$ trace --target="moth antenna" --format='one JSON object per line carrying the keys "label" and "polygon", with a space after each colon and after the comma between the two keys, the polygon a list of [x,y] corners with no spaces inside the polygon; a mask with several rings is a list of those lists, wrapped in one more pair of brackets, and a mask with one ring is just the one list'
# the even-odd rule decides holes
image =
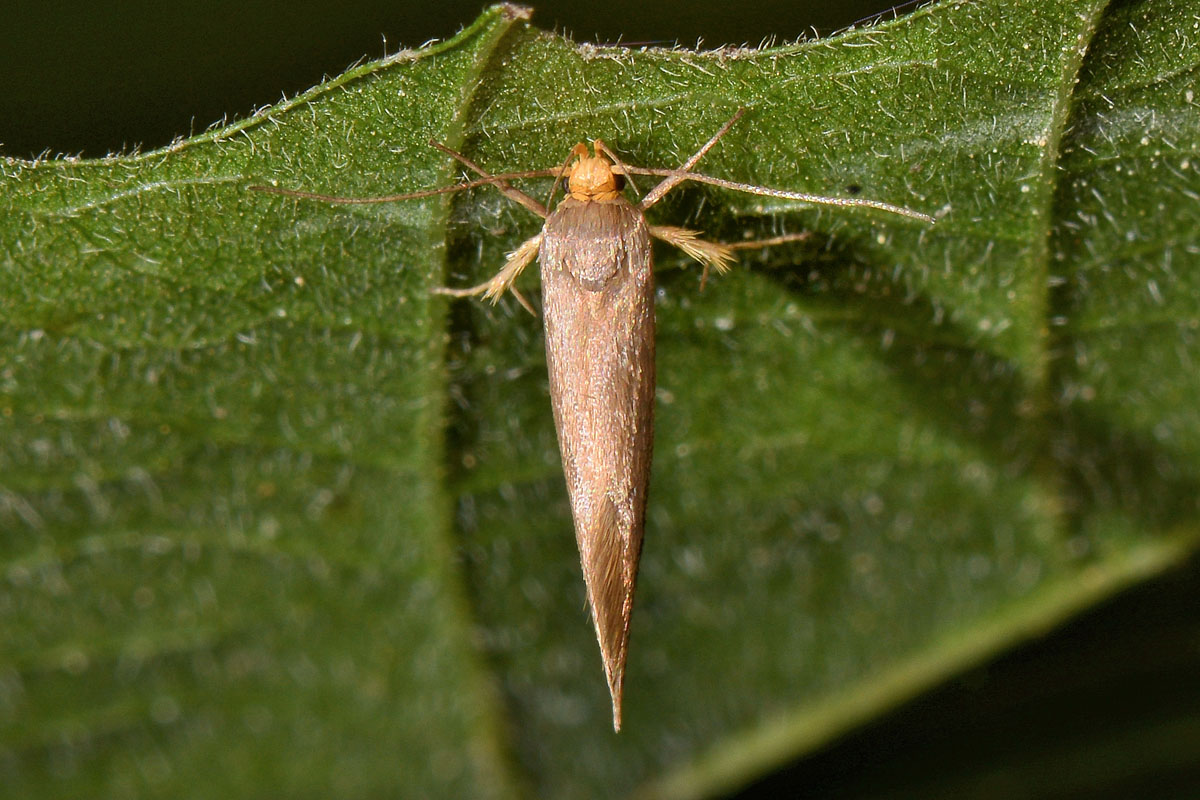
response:
{"label": "moth antenna", "polygon": [[572,158],[575,158],[579,153],[579,149],[580,145],[576,145],[564,161],[555,176],[546,204],[547,209],[551,209],[556,190],[566,174]]}
{"label": "moth antenna", "polygon": [[494,184],[496,179],[503,179],[512,175],[491,176],[491,179],[480,179],[451,186],[393,195],[366,197],[337,196],[265,185],[251,185],[246,188],[251,191],[273,194],[334,204],[380,204],[447,194],[480,186]]}
{"label": "moth antenna", "polygon": [[727,180],[692,172],[683,173],[677,170],[638,168],[633,168],[640,174],[670,176],[678,178],[674,185],[686,181],[691,181],[756,195],[793,200],[818,205],[870,208],[932,224],[936,223],[936,217],[904,207],[884,202],[860,198],[847,198],[826,196],[794,191],[777,189]]}
{"label": "moth antenna", "polygon": [[613,150],[608,147],[602,140],[596,139],[593,143],[594,149],[606,155],[621,171],[620,173],[626,178],[633,190],[636,196],[640,197],[641,193],[636,184],[633,178],[633,174],[628,167]]}

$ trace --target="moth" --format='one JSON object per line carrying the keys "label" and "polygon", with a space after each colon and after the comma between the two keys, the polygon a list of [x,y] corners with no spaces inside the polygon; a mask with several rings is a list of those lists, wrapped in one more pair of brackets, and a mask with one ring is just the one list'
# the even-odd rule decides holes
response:
{"label": "moth", "polygon": [[[437,142],[430,143],[481,177],[454,186],[382,197],[348,198],[263,186],[251,189],[332,203],[383,203],[420,198],[490,184],[544,220],[543,229],[511,251],[504,266],[488,281],[466,289],[438,288],[435,292],[456,297],[484,296],[494,302],[509,291],[532,313],[534,309],[513,283],[536,257],[540,262],[546,352],[551,402],[591,616],[594,623],[612,704],[614,730],[621,730],[623,688],[638,567],[642,549],[652,451],[655,380],[655,335],[652,239],[678,247],[705,267],[702,286],[710,268],[722,274],[732,265],[734,251],[804,238],[799,234],[731,245],[705,241],[696,230],[648,223],[645,212],[681,183],[691,181],[752,194],[830,206],[871,208],[932,224],[931,216],[899,206],[867,199],[830,197],[750,185],[695,173],[691,170],[745,113],[742,108],[676,170],[628,166],[598,138],[590,150],[580,142],[560,167],[492,175],[461,154]],[[556,180],[545,205],[509,184],[509,180],[553,176]],[[640,201],[632,202],[623,193],[635,174],[662,178]],[[567,196],[550,211],[559,182]]]}

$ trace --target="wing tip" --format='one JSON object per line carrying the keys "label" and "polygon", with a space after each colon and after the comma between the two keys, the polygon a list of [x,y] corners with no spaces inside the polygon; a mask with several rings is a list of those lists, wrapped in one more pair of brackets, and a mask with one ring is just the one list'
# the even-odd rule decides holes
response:
{"label": "wing tip", "polygon": [[624,674],[628,636],[627,631],[618,653],[610,654],[602,651],[607,682],[612,704],[613,722],[614,732],[620,732],[622,724],[622,709]]}
{"label": "wing tip", "polygon": [[616,507],[608,501],[581,538],[581,550],[590,609],[602,657],[605,674],[612,701],[614,730],[619,732],[622,722],[623,685],[628,648],[633,601],[640,550],[640,539],[634,544],[635,531],[622,531]]}

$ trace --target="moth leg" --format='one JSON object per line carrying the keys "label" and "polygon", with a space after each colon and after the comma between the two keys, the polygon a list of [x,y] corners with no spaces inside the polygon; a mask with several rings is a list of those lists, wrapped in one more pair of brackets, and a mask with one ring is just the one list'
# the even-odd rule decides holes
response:
{"label": "moth leg", "polygon": [[765,239],[749,241],[737,243],[725,243],[724,246],[731,250],[758,249],[780,244],[808,240],[812,235],[812,231],[804,231],[804,232],[793,234],[785,234],[778,236]]}
{"label": "moth leg", "polygon": [[687,174],[699,161],[730,129],[745,113],[745,108],[739,108],[737,112],[694,154],[673,174],[667,177],[647,193],[639,206],[643,212],[655,204],[680,183],[688,179]]}
{"label": "moth leg", "polygon": [[720,274],[727,272],[734,260],[732,246],[710,242],[700,238],[700,233],[693,230],[671,226],[650,226],[650,232],[652,236],[680,249],[703,265],[701,289],[706,285],[709,269],[714,269]]}
{"label": "moth leg", "polygon": [[502,269],[486,282],[468,288],[460,289],[441,287],[432,290],[436,294],[458,297],[471,297],[481,295],[496,304],[505,291],[511,291],[524,308],[536,316],[536,312],[525,297],[513,286],[516,279],[536,257],[542,240],[542,232],[523,242],[516,250],[508,254],[506,262]]}
{"label": "moth leg", "polygon": [[434,140],[429,140],[432,146],[455,159],[493,184],[506,196],[523,206],[544,219],[548,216],[547,208],[530,196],[513,187],[506,181],[490,174],[463,155],[443,144]]}

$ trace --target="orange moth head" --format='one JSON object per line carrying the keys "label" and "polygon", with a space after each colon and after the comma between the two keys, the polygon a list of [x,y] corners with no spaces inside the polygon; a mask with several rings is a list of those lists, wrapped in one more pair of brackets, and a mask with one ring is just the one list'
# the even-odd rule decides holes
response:
{"label": "orange moth head", "polygon": [[602,153],[603,143],[597,139],[593,144],[594,155],[589,154],[587,146],[582,143],[577,144],[571,154],[578,158],[571,163],[565,174],[566,188],[569,196],[577,200],[605,202],[610,201],[619,196],[625,185],[625,177],[620,166],[614,166]]}

